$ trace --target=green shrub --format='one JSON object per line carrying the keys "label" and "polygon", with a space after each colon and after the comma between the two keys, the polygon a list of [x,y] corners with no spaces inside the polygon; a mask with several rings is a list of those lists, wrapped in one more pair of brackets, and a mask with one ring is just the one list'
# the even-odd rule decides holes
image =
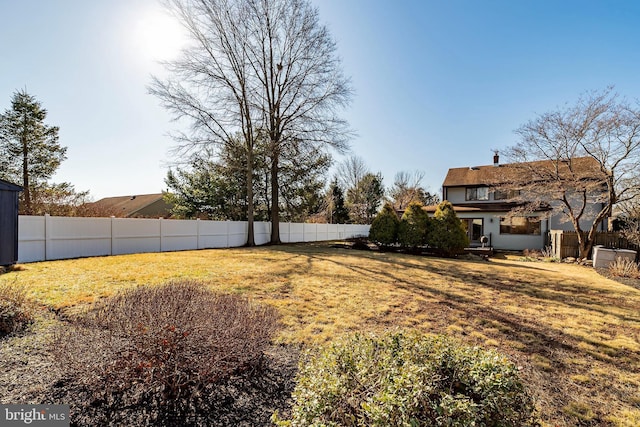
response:
{"label": "green shrub", "polygon": [[278,319],[274,308],[253,304],[241,296],[213,293],[197,282],[179,281],[160,286],[146,286],[127,291],[98,303],[95,308],[77,317],[56,332],[52,350],[67,377],[72,381],[82,385],[86,391],[76,402],[83,412],[96,410],[97,423],[130,423],[119,411],[129,408],[144,408],[139,410],[142,424],[184,425],[188,417],[198,412],[197,404],[199,394],[209,384],[223,381],[233,375],[248,371],[256,371],[263,359],[263,353],[276,329]]}
{"label": "green shrub", "polygon": [[32,322],[32,316],[29,302],[26,297],[26,291],[24,287],[16,284],[4,283],[0,283],[0,337],[13,333],[18,332],[25,328],[28,324]]}
{"label": "green shrub", "polygon": [[469,245],[469,239],[462,223],[456,214],[451,203],[445,200],[439,204],[434,214],[433,224],[428,241],[430,245],[440,250],[444,255],[449,256],[456,255]]}
{"label": "green shrub", "polygon": [[371,225],[369,233],[369,240],[380,246],[389,246],[395,244],[398,239],[398,230],[400,221],[397,214],[391,204],[387,202],[374,219]]}
{"label": "green shrub", "polygon": [[534,416],[534,404],[518,376],[518,369],[503,356],[496,352],[465,346],[445,337],[424,336],[416,333],[392,333],[381,337],[357,334],[343,338],[316,354],[309,354],[301,361],[295,390],[293,394],[294,403],[290,420],[281,420],[274,414],[274,420],[278,426],[512,426],[522,427],[539,425]]}
{"label": "green shrub", "polygon": [[399,243],[404,247],[414,249],[426,245],[427,241],[427,237],[430,229],[430,219],[424,209],[422,204],[418,202],[412,202],[408,206],[403,215],[399,225],[398,238]]}

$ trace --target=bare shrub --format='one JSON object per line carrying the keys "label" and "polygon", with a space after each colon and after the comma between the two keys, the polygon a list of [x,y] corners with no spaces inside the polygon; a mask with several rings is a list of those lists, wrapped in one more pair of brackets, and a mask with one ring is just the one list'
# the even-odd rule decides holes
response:
{"label": "bare shrub", "polygon": [[553,248],[550,246],[545,246],[542,250],[534,249],[526,249],[523,251],[523,255],[520,259],[521,261],[530,262],[536,261],[551,262],[560,262],[560,259],[556,257],[553,252]]}
{"label": "bare shrub", "polygon": [[526,262],[537,262],[541,260],[542,254],[539,250],[533,249],[525,249],[523,250],[523,254],[520,258],[519,256],[519,261]]}
{"label": "bare shrub", "polygon": [[552,246],[544,246],[546,247],[542,249],[541,254],[543,258],[554,258],[554,254]]}
{"label": "bare shrub", "polygon": [[32,315],[29,302],[26,296],[26,291],[23,286],[13,283],[0,283],[0,337],[16,332],[22,331],[32,320]]}
{"label": "bare shrub", "polygon": [[635,261],[625,258],[617,257],[609,266],[609,272],[614,276],[631,278],[640,279],[640,270],[639,266]]}
{"label": "bare shrub", "polygon": [[254,304],[240,296],[213,293],[195,281],[177,281],[156,287],[146,286],[127,291],[99,303],[91,310],[79,316],[57,331],[54,346],[54,354],[69,378],[85,387],[88,398],[84,405],[101,408],[106,420],[112,420],[114,412],[134,406],[150,408],[143,423],[184,423],[187,416],[197,410],[197,398],[202,389],[209,384],[225,380],[232,375],[259,368],[262,361],[263,353],[277,327],[277,315],[274,308]]}

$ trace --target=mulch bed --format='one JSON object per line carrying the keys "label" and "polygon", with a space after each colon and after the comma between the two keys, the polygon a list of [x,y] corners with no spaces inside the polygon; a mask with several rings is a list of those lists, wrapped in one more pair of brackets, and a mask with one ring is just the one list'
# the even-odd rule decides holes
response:
{"label": "mulch bed", "polygon": [[640,290],[640,278],[635,278],[615,276],[616,275],[611,274],[610,270],[606,268],[597,268],[596,271],[602,276],[609,279],[625,285],[633,287]]}
{"label": "mulch bed", "polygon": [[[120,405],[107,404],[76,380],[63,377],[48,349],[51,328],[42,325],[48,321],[44,319],[33,325],[31,329],[17,335],[0,338],[0,402],[4,404],[71,404],[71,426],[111,425],[115,426],[172,425],[197,426],[269,426],[272,414],[277,410],[282,418],[288,416],[291,406],[291,394],[295,385],[294,381],[297,370],[299,349],[292,346],[272,345],[265,354],[262,366],[251,372],[242,373],[215,384],[210,384],[195,398],[190,401],[189,407],[185,411],[188,416],[173,420],[164,408],[148,404],[148,399],[134,399],[122,398]],[[54,314],[46,313],[49,323]]]}

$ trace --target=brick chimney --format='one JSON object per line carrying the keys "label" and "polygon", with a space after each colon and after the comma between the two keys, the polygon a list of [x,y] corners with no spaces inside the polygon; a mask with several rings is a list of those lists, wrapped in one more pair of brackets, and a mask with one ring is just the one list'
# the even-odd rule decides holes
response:
{"label": "brick chimney", "polygon": [[499,152],[497,151],[494,152],[493,161],[494,167],[498,167],[499,165]]}

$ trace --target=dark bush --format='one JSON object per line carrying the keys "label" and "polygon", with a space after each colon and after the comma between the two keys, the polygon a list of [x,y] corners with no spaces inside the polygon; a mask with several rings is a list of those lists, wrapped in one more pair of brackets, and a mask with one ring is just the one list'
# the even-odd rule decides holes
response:
{"label": "dark bush", "polygon": [[398,236],[398,241],[402,247],[414,249],[426,245],[431,221],[421,203],[417,202],[412,202],[408,206],[403,215],[399,225]]}
{"label": "dark bush", "polygon": [[0,283],[0,337],[23,330],[28,324],[32,322],[32,317],[30,305],[26,297],[26,291],[24,287],[16,284],[4,283]]}
{"label": "dark bush", "polygon": [[[208,384],[222,382],[231,376],[251,371],[259,371],[265,349],[276,329],[277,317],[274,308],[253,304],[241,296],[216,294],[197,282],[178,281],[159,286],[146,286],[127,291],[98,303],[95,308],[79,316],[57,331],[53,351],[68,380],[82,385],[86,399],[77,406],[99,409],[92,420],[97,424],[117,422],[130,424],[189,425],[189,418],[198,412],[198,400],[202,391]],[[119,412],[134,407],[140,408],[138,415],[141,420],[122,419]]]}
{"label": "dark bush", "polygon": [[439,204],[434,214],[433,225],[428,238],[429,244],[438,249],[446,256],[452,256],[461,253],[463,249],[469,245],[469,239],[462,223],[456,214],[451,203],[445,200]]}
{"label": "dark bush", "polygon": [[398,242],[398,231],[400,220],[397,214],[391,204],[387,202],[374,219],[371,225],[369,233],[369,240],[374,243],[382,247],[392,245]]}
{"label": "dark bush", "polygon": [[539,425],[534,416],[534,404],[518,376],[518,369],[503,356],[495,352],[462,345],[455,341],[442,337],[423,336],[416,333],[394,333],[379,337],[356,334],[338,341],[316,354],[306,356],[300,364],[296,387],[293,394],[294,402],[290,420],[274,419],[279,426],[466,426],[522,427]]}

